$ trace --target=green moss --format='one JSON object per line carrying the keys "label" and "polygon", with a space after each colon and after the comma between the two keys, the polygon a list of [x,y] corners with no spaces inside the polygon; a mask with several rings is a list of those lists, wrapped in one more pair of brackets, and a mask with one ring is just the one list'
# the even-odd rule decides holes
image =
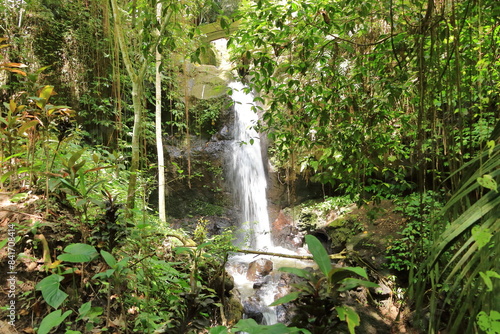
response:
{"label": "green moss", "polygon": [[220,216],[224,214],[225,210],[223,207],[217,205],[202,201],[198,200],[194,200],[190,206],[189,210],[191,215],[210,216]]}
{"label": "green moss", "polygon": [[331,222],[328,226],[328,227],[332,228],[336,228],[344,226],[347,222],[348,224],[347,218],[343,217],[339,217]]}
{"label": "green moss", "polygon": [[352,236],[352,232],[349,228],[341,227],[343,228],[339,228],[328,231],[328,233],[332,241],[333,246],[334,245],[342,245],[346,243]]}

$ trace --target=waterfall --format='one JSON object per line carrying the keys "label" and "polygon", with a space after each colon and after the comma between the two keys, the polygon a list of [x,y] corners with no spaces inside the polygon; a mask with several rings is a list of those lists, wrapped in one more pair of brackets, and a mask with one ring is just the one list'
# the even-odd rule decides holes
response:
{"label": "waterfall", "polygon": [[[233,82],[228,86],[233,90],[232,97],[234,104],[235,117],[232,149],[230,153],[229,172],[229,178],[241,212],[240,225],[241,235],[239,242],[243,242],[246,247],[254,250],[271,251],[273,247],[270,231],[270,226],[266,191],[267,183],[259,136],[258,132],[254,128],[258,121],[258,116],[254,109],[253,94],[244,92],[245,86],[238,82]],[[267,280],[257,291],[254,287],[257,282],[250,280],[246,275],[251,262],[256,260],[255,256],[244,256],[234,256],[230,261],[228,271],[232,274],[243,304],[261,313],[262,317],[261,322],[267,325],[277,323],[276,311],[267,305],[273,302],[277,284],[271,280]]]}
{"label": "waterfall", "polygon": [[[267,184],[263,158],[258,132],[254,128],[258,121],[258,116],[254,109],[253,95],[245,92],[245,85],[234,81],[228,86],[233,89],[232,96],[234,103],[235,117],[232,148],[230,155],[228,172],[229,180],[241,211],[240,226],[242,236],[238,242],[245,241],[245,246],[253,250],[290,254],[295,253],[281,247],[276,247],[272,243],[266,191]],[[268,307],[286,287],[280,286],[281,274],[278,269],[283,266],[290,267],[305,267],[305,263],[301,261],[270,256],[238,255],[230,258],[226,270],[234,278],[235,288],[238,292],[243,305],[246,316],[252,317],[266,325],[271,325],[278,322],[276,307]]]}
{"label": "waterfall", "polygon": [[[264,162],[259,134],[254,128],[258,121],[258,115],[254,110],[254,94],[245,92],[246,88],[242,83],[233,82],[228,85],[232,90],[232,98],[234,103],[235,120],[233,130],[233,143],[228,154],[226,175],[235,196],[241,215],[238,227],[241,231],[237,246],[253,250],[284,253],[294,253],[286,249],[274,246],[272,242],[266,190],[267,184]],[[262,324],[271,325],[278,322],[278,318],[276,308],[267,306],[276,299],[278,294],[287,289],[280,284],[281,274],[278,269],[283,266],[290,267],[305,267],[301,261],[261,255],[234,255],[229,259],[226,270],[234,279],[235,286],[247,317],[253,317]],[[249,277],[250,268],[260,260],[272,262],[271,267],[271,272],[259,273],[253,277]],[[227,60],[227,53],[225,40],[211,42],[222,57],[221,68],[231,68],[230,64]]]}
{"label": "waterfall", "polygon": [[242,212],[241,220],[244,237],[248,239],[247,246],[255,250],[269,250],[272,246],[266,194],[267,184],[259,136],[254,127],[258,120],[258,114],[253,110],[254,104],[252,94],[244,92],[244,85],[238,82],[233,82],[228,86],[233,89],[232,95],[235,113],[234,138],[231,155],[230,170],[230,177],[237,200]]}

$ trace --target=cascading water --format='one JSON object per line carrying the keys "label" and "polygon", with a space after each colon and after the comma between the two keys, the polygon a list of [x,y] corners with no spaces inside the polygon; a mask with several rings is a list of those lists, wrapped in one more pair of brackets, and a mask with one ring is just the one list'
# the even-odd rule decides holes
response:
{"label": "cascading water", "polygon": [[[239,228],[241,236],[238,241],[238,247],[267,252],[288,253],[294,252],[273,245],[271,234],[266,191],[267,185],[265,170],[259,135],[254,128],[258,121],[258,116],[254,109],[253,94],[245,92],[246,88],[242,83],[234,82],[229,85],[232,90],[232,98],[234,102],[235,120],[233,131],[233,141],[228,160],[227,178],[231,185],[241,212]],[[305,267],[304,263],[300,261],[287,259],[264,255],[239,255],[230,257],[226,271],[234,278],[235,288],[238,292],[247,317],[253,317],[266,325],[271,325],[278,322],[276,308],[267,306],[275,300],[278,293],[286,293],[287,287],[280,286],[281,273],[277,269],[283,266],[292,267]],[[214,46],[222,56],[221,67],[230,68],[226,59],[227,53],[224,40],[212,42]],[[256,275],[249,274],[251,266],[258,266],[263,264],[270,267],[270,271],[263,273],[258,270]]]}
{"label": "cascading water", "polygon": [[[239,241],[252,250],[270,251],[273,246],[271,238],[266,192],[267,184],[259,137],[258,133],[254,128],[258,120],[258,115],[253,109],[253,95],[244,91],[244,85],[238,82],[233,82],[228,86],[233,90],[232,97],[234,102],[235,120],[233,135],[234,136],[229,166],[229,178],[232,182],[235,195],[242,213],[240,227],[242,236]],[[270,325],[277,322],[276,311],[267,305],[273,302],[277,284],[271,280],[267,280],[257,292],[254,287],[257,282],[248,278],[247,272],[249,263],[256,260],[255,256],[243,256],[232,257],[228,270],[235,280],[235,285],[240,294],[241,299],[244,305],[250,303],[262,314],[262,323]]]}
{"label": "cascading water", "polygon": [[272,246],[267,205],[266,191],[267,185],[258,132],[253,128],[258,120],[258,115],[253,109],[253,94],[245,93],[243,84],[234,82],[229,85],[233,90],[232,96],[234,103],[235,116],[234,137],[232,148],[230,172],[230,178],[233,183],[233,187],[242,212],[243,230],[248,241],[247,246],[255,250],[269,250]]}

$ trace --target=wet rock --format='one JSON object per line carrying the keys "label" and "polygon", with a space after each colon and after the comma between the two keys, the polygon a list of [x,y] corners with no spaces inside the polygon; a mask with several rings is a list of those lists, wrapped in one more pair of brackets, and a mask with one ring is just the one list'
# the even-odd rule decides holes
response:
{"label": "wet rock", "polygon": [[252,296],[243,301],[243,310],[246,316],[253,319],[258,323],[262,323],[263,317],[264,317],[261,309],[261,305],[260,299],[253,296]]}
{"label": "wet rock", "polygon": [[220,141],[232,140],[233,138],[232,132],[228,125],[224,125],[220,131],[219,131],[211,137],[211,141],[215,142]]}
{"label": "wet rock", "polygon": [[263,277],[264,277],[270,274],[273,269],[273,262],[267,259],[259,259],[250,263],[248,269],[247,274],[246,276],[248,280],[253,281],[257,281]]}
{"label": "wet rock", "polygon": [[299,232],[299,230],[294,226],[292,218],[287,215],[281,209],[279,214],[272,224],[272,238],[275,245],[283,247],[291,250],[295,250],[302,246],[302,241],[303,239]]}

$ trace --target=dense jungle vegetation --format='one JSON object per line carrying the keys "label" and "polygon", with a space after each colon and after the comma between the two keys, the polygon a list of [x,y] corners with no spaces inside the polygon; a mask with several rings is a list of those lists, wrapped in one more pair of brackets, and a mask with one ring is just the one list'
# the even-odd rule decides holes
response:
{"label": "dense jungle vegetation", "polygon": [[[228,109],[228,95],[214,102],[189,96],[191,68],[218,64],[204,28],[210,25],[226,34],[235,76],[257,95],[255,111],[263,115],[257,129],[268,138],[268,158],[289,188],[291,206],[298,195],[295,185],[299,180],[321,185],[325,196],[339,196],[361,206],[387,200],[396,201],[409,219],[400,239],[387,252],[389,270],[402,277],[405,295],[401,302],[417,314],[413,328],[419,333],[500,333],[500,193],[500,6],[497,0],[240,0],[69,0],[0,0],[0,190],[30,210],[2,219],[2,278],[7,281],[0,328],[8,333],[236,333],[323,333],[340,319],[352,334],[360,320],[352,309],[341,305],[339,292],[356,288],[370,288],[370,283],[350,276],[369,278],[359,262],[340,271],[313,237],[305,238],[320,270],[314,276],[308,271],[288,270],[309,283],[280,302],[293,303],[306,315],[309,303],[330,303],[322,324],[311,321],[266,326],[241,318],[241,310],[229,293],[232,285],[223,268],[234,250],[232,228],[213,235],[202,217],[191,231],[172,227],[169,207],[165,204],[170,182],[179,181],[188,189],[203,176],[189,154],[194,138],[209,138],[221,131],[223,110]],[[185,166],[165,160],[164,141],[176,142],[188,154]],[[14,286],[10,283],[10,272],[18,272]],[[17,314],[9,318],[13,303]],[[15,300],[8,296],[8,291],[15,291]]]}

